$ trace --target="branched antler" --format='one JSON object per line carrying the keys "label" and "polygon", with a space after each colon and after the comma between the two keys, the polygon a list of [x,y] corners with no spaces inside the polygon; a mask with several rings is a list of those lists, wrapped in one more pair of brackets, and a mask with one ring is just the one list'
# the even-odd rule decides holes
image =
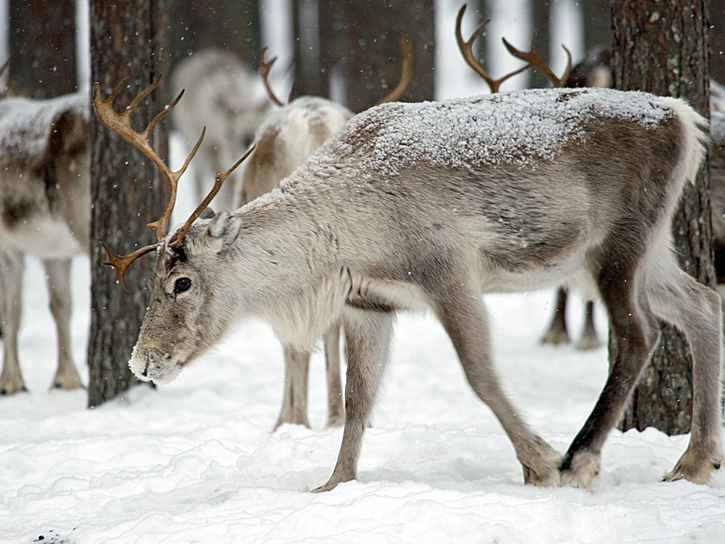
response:
{"label": "branched antler", "polygon": [[199,206],[194,211],[184,225],[177,230],[176,239],[168,245],[173,248],[180,247],[186,234],[193,223],[203,212],[219,191],[227,178],[254,150],[257,144],[253,144],[247,151],[226,173],[216,172],[215,181],[214,185],[209,193]]}
{"label": "branched antler", "polygon": [[126,141],[141,151],[156,164],[166,178],[168,191],[167,203],[163,215],[158,220],[147,225],[157,231],[157,240],[163,239],[167,233],[167,228],[176,199],[177,188],[179,179],[186,170],[191,160],[200,146],[205,134],[205,128],[198,141],[181,168],[175,172],[170,169],[156,153],[149,142],[149,138],[153,130],[160,120],[168,114],[176,105],[182,96],[184,91],[180,93],[172,103],[166,107],[151,121],[143,132],[139,133],[131,125],[131,114],[140,103],[159,83],[161,75],[153,83],[139,93],[122,114],[118,114],[113,108],[112,103],[129,78],[125,78],[120,81],[107,100],[101,99],[100,85],[97,81],[93,86],[93,101],[97,114],[105,126],[120,136]]}
{"label": "branched antler", "polygon": [[[144,153],[163,173],[167,181],[168,194],[166,207],[161,217],[147,226],[156,230],[157,241],[161,241],[167,234],[167,229],[176,200],[178,182],[202,143],[205,133],[204,128],[198,141],[179,170],[173,172],[155,152],[149,141],[150,135],[155,127],[178,103],[184,91],[179,94],[173,102],[156,115],[143,132],[136,131],[131,125],[130,116],[139,103],[160,83],[161,75],[153,83],[139,93],[121,115],[113,109],[113,101],[128,80],[128,76],[121,80],[106,100],[101,99],[100,84],[96,81],[93,86],[93,103],[99,117],[105,126],[120,136],[126,141]],[[194,220],[200,215],[220,189],[225,179],[251,152],[252,148],[231,168],[224,174],[217,172],[215,185],[201,204],[182,228],[178,229],[172,247],[179,247]],[[127,267],[141,256],[155,249],[157,244],[145,246],[126,256],[119,256],[104,244],[100,243],[108,255],[109,261],[102,264],[112,266],[116,270],[120,285],[127,290],[124,277]]]}
{"label": "branched antler", "polygon": [[568,79],[572,64],[572,56],[569,50],[566,46],[562,45],[567,54],[568,59],[566,68],[561,78],[557,77],[551,68],[542,58],[535,49],[532,43],[528,52],[521,52],[515,48],[504,38],[503,42],[509,53],[518,58],[527,62],[536,68],[548,78],[553,83],[554,87],[563,87]]}
{"label": "branched antler", "polygon": [[278,58],[274,56],[269,62],[265,61],[265,55],[268,47],[262,48],[260,59],[259,72],[268,95],[273,103],[278,106],[282,107],[291,102],[294,91],[294,84],[291,89],[286,103],[282,102],[276,95],[272,89],[268,79],[272,67]]}
{"label": "branched antler", "polygon": [[464,58],[469,66],[484,79],[489,86],[491,93],[498,93],[500,85],[510,78],[522,72],[530,67],[531,63],[526,65],[521,68],[503,76],[497,79],[493,79],[477,61],[472,51],[472,44],[485,27],[491,21],[488,19],[479,24],[473,32],[468,40],[463,39],[461,28],[462,20],[467,6],[465,3],[458,12],[455,31],[458,46]]}

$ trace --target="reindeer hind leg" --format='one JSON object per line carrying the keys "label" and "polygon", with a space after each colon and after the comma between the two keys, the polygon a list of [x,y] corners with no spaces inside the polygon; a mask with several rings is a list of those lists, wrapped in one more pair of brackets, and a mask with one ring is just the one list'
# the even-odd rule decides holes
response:
{"label": "reindeer hind leg", "polygon": [[285,370],[285,377],[282,408],[274,429],[285,423],[298,424],[310,427],[307,416],[307,404],[309,363],[310,355],[285,346],[284,350]]}
{"label": "reindeer hind leg", "polygon": [[649,306],[644,285],[644,265],[635,258],[628,262],[625,255],[617,255],[611,252],[600,259],[603,264],[598,275],[599,290],[609,313],[611,336],[614,340],[610,344],[610,374],[603,390],[592,412],[570,446],[562,461],[561,470],[562,483],[579,486],[588,487],[599,471],[602,448],[610,431],[618,422],[629,398],[659,340],[659,327],[655,316]]}
{"label": "reindeer hind leg", "polygon": [[687,274],[681,271],[670,254],[663,252],[657,256],[657,263],[649,277],[648,292],[655,313],[662,319],[674,325],[684,332],[690,345],[693,362],[693,407],[690,442],[687,449],[671,472],[666,475],[667,480],[683,479],[702,484],[706,483],[712,471],[720,467],[723,459],[722,438],[722,411],[721,407],[722,383],[722,329],[721,302],[716,292],[699,283]]}
{"label": "reindeer hind leg", "polygon": [[328,395],[328,415],[326,428],[339,427],[344,426],[344,408],[340,372],[341,361],[340,360],[340,324],[335,324],[323,334],[323,339],[325,348],[326,372]]}

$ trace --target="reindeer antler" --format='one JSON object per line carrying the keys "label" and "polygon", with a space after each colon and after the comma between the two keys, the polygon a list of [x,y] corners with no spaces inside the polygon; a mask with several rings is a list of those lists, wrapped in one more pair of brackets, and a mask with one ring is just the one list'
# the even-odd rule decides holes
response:
{"label": "reindeer antler", "polygon": [[[268,48],[266,47],[262,49],[260,58],[259,71],[264,85],[269,97],[274,104],[281,107],[287,105],[281,101],[276,95],[272,89],[268,79],[269,74],[273,65],[276,61],[277,57],[272,58],[269,62],[265,62],[265,54]],[[291,102],[294,91],[294,84],[288,97],[287,103]]]}
{"label": "reindeer antler", "polygon": [[97,81],[93,86],[93,99],[96,112],[105,126],[120,136],[126,141],[141,151],[159,167],[167,181],[168,195],[167,202],[163,215],[156,221],[147,225],[151,228],[155,228],[157,233],[157,241],[163,239],[168,234],[166,230],[175,204],[177,188],[179,179],[186,170],[191,160],[200,146],[205,134],[205,127],[195,146],[180,170],[173,172],[156,153],[149,142],[149,138],[157,123],[173,109],[183,95],[183,89],[172,103],[154,117],[143,132],[139,133],[131,125],[130,118],[133,111],[139,104],[158,84],[162,76],[159,76],[153,83],[139,93],[122,114],[118,114],[113,108],[112,103],[129,78],[125,78],[120,81],[107,100],[101,99],[100,85]]}
{"label": "reindeer antler", "polygon": [[562,45],[568,56],[567,66],[561,78],[557,77],[549,66],[542,58],[535,49],[532,43],[528,52],[522,52],[514,48],[504,37],[503,42],[509,53],[516,57],[529,63],[540,71],[553,83],[554,87],[563,87],[567,81],[572,65],[572,56],[569,50],[566,46]]}
{"label": "reindeer antler", "polygon": [[227,178],[254,150],[257,144],[253,144],[247,151],[226,173],[216,172],[215,181],[214,185],[209,193],[199,206],[195,210],[183,226],[178,229],[176,235],[176,240],[172,241],[168,246],[173,248],[180,247],[186,234],[193,223],[203,212],[219,191]]}
{"label": "reindeer antler", "polygon": [[[176,105],[183,94],[183,90],[172,103],[154,117],[143,132],[136,131],[131,125],[130,118],[133,111],[140,103],[159,83],[161,75],[153,83],[139,93],[121,115],[113,109],[113,102],[117,95],[128,80],[128,76],[121,80],[106,100],[101,99],[100,84],[96,81],[93,86],[93,100],[96,111],[103,124],[146,155],[163,173],[167,181],[168,194],[166,207],[161,217],[147,226],[156,230],[157,241],[161,241],[167,234],[167,229],[175,203],[179,179],[183,174],[202,143],[205,133],[205,127],[196,144],[180,169],[173,172],[156,153],[149,142],[149,138],[154,128]],[[109,261],[102,264],[115,267],[121,287],[127,290],[124,278],[127,267],[138,258],[157,248],[156,244],[143,247],[126,256],[119,256],[102,243],[101,244],[108,254]],[[179,229],[172,247],[180,247],[191,224],[201,213],[217,193],[227,176],[248,156],[252,149],[225,174],[218,172],[215,185],[199,207],[183,227]]]}
{"label": "reindeer antler", "polygon": [[396,34],[398,35],[401,53],[403,57],[401,72],[401,77],[399,83],[393,91],[378,101],[375,105],[396,101],[404,92],[412,76],[412,46],[410,38],[407,33],[399,29],[395,29]]}
{"label": "reindeer antler", "polygon": [[490,21],[490,19],[485,20],[477,26],[467,41],[463,39],[461,28],[462,19],[467,6],[465,3],[458,12],[456,23],[456,37],[459,48],[468,65],[486,81],[492,93],[498,93],[501,84],[511,77],[522,72],[531,66],[531,62],[521,68],[503,76],[497,79],[493,79],[477,61],[472,51],[472,45],[476,38]]}

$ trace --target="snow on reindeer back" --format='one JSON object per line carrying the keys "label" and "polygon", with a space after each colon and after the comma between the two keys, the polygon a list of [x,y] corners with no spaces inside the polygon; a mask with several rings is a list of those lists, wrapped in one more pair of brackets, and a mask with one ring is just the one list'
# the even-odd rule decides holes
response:
{"label": "snow on reindeer back", "polygon": [[10,97],[0,100],[0,167],[5,168],[11,163],[27,163],[35,160],[44,153],[53,123],[63,112],[72,112],[89,120],[90,110],[90,103],[88,94],[71,94],[45,100],[36,100],[18,97]]}
{"label": "snow on reindeer back", "polygon": [[366,111],[353,118],[343,130],[336,143],[348,148],[349,153],[359,154],[364,164],[383,174],[394,175],[410,165],[425,163],[442,166],[467,167],[502,164],[527,165],[533,158],[554,159],[567,143],[584,137],[586,121],[602,117],[636,122],[645,127],[653,127],[674,114],[663,99],[646,93],[617,91],[609,89],[540,89],[519,91],[437,102],[385,104]]}

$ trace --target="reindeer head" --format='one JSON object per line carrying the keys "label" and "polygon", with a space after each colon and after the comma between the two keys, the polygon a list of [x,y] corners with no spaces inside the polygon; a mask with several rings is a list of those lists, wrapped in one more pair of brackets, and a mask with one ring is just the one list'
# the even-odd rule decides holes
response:
{"label": "reindeer head", "polygon": [[[126,288],[124,277],[126,269],[135,259],[155,249],[157,257],[152,284],[152,297],[130,363],[131,370],[142,380],[169,381],[176,377],[181,368],[199,355],[222,335],[230,319],[222,320],[223,310],[217,306],[221,300],[203,287],[209,284],[204,275],[217,268],[218,261],[225,259],[229,246],[238,234],[241,224],[239,219],[226,212],[215,215],[208,205],[221,188],[224,181],[252,151],[253,147],[225,173],[217,172],[214,187],[185,223],[174,233],[167,236],[167,228],[175,202],[178,181],[202,143],[204,131],[179,171],[171,171],[151,147],[149,137],[157,123],[174,108],[183,94],[183,90],[173,102],[155,117],[143,132],[137,132],[130,124],[130,115],[145,96],[155,88],[160,78],[138,94],[122,115],[113,110],[112,102],[128,78],[118,84],[107,100],[101,98],[99,83],[94,84],[93,101],[98,116],[105,125],[145,154],[160,168],[167,180],[168,200],[162,217],[148,226],[157,230],[157,244],[146,246],[129,255],[119,256],[102,243],[110,262],[103,263],[115,267],[121,287]],[[162,346],[174,346],[174,357],[164,351]],[[165,324],[160,336],[158,323]],[[227,289],[215,281],[215,288]],[[192,326],[203,322],[204,327]]]}
{"label": "reindeer head", "polygon": [[[240,231],[241,220],[225,211],[215,215],[209,208],[189,231],[180,246],[174,247],[175,234],[161,241],[157,248],[157,259],[152,280],[153,287],[150,301],[139,336],[129,364],[131,369],[138,378],[158,382],[169,381],[175,378],[182,368],[217,342],[225,333],[233,315],[229,308],[229,300],[239,294],[218,272],[230,258],[230,247]],[[208,288],[214,286],[213,292]]]}

